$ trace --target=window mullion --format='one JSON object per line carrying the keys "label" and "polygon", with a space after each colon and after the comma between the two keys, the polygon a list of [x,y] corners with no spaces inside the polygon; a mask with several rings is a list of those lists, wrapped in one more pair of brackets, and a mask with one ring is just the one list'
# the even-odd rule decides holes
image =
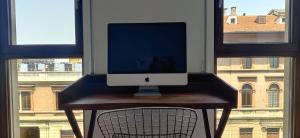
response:
{"label": "window mullion", "polygon": [[10,121],[11,119],[10,108],[9,99],[8,82],[8,75],[7,62],[5,59],[1,58],[0,59],[0,97],[0,114],[1,112],[0,121],[0,126],[4,126],[6,127],[1,127],[0,132],[0,137],[6,138],[10,138],[11,136],[10,131],[11,133],[11,125]]}

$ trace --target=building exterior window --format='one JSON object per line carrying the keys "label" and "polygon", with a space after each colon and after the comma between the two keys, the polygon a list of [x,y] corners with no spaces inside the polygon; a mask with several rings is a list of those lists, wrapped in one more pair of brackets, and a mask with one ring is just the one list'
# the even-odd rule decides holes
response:
{"label": "building exterior window", "polygon": [[279,90],[280,90],[278,85],[277,84],[273,84],[269,87],[268,94],[268,106],[271,107],[279,107]]}
{"label": "building exterior window", "polygon": [[252,94],[253,90],[251,85],[249,84],[244,84],[242,87],[241,93],[242,95],[242,107],[252,107]]}
{"label": "building exterior window", "polygon": [[36,64],[30,63],[28,65],[28,71],[36,71],[37,69],[36,68]]}
{"label": "building exterior window", "polygon": [[242,63],[243,69],[248,69],[252,68],[252,59],[247,57],[242,59]]}
{"label": "building exterior window", "polygon": [[240,128],[240,138],[252,138],[253,128]]}
{"label": "building exterior window", "polygon": [[279,138],[279,128],[267,128],[267,138]]}
{"label": "building exterior window", "polygon": [[24,135],[21,136],[21,138],[40,138],[40,131],[38,127],[20,127],[20,133]]}
{"label": "building exterior window", "polygon": [[236,20],[235,22],[235,18],[231,18],[230,21],[231,24],[235,24]]}
{"label": "building exterior window", "polygon": [[72,130],[61,130],[61,138],[74,138],[74,134]]}
{"label": "building exterior window", "polygon": [[279,58],[277,57],[271,57],[269,60],[270,68],[278,68],[279,66]]}
{"label": "building exterior window", "polygon": [[64,65],[65,71],[72,71],[72,64],[67,63],[65,64]]}
{"label": "building exterior window", "polygon": [[54,71],[55,65],[54,67],[54,63],[48,63],[50,64],[46,64],[45,67],[45,71],[49,71],[50,72]]}
{"label": "building exterior window", "polygon": [[26,92],[22,91],[24,92],[20,92],[20,108],[22,111],[31,110],[31,93],[30,92]]}

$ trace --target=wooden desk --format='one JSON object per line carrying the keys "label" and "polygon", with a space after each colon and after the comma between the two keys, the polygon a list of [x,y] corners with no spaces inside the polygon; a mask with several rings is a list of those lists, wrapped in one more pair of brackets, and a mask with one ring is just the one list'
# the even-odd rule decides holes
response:
{"label": "wooden desk", "polygon": [[224,109],[218,126],[215,132],[215,138],[221,137],[223,131],[232,108],[236,108],[237,104],[237,91],[224,82],[213,74],[206,73],[204,74],[189,74],[189,84],[186,86],[165,86],[159,87],[162,96],[158,96],[134,97],[133,94],[137,91],[138,87],[110,87],[106,85],[106,75],[87,75],[82,78],[64,90],[58,96],[59,108],[65,110],[67,116],[73,130],[77,138],[83,138],[72,110],[92,110],[91,120],[88,133],[87,134],[88,138],[91,138],[94,130],[96,115],[97,110],[105,110],[138,107],[184,107],[198,109],[202,109],[205,129],[207,137],[211,137],[210,135],[209,124],[207,114],[207,109]]}

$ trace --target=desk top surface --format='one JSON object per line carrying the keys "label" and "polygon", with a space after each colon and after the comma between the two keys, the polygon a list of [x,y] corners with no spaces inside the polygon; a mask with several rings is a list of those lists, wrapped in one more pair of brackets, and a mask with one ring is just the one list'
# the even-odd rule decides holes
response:
{"label": "desk top surface", "polygon": [[137,91],[137,87],[110,87],[102,82],[106,80],[105,75],[89,75],[85,76],[64,90],[59,94],[58,99],[60,109],[69,109],[88,110],[97,109],[102,110],[126,108],[139,107],[174,107],[201,108],[211,109],[222,108],[235,108],[237,105],[237,91],[212,74],[200,74],[195,75],[189,75],[189,84],[186,86],[172,86],[160,87],[160,90],[163,96],[133,96],[133,93]]}
{"label": "desk top surface", "polygon": [[137,96],[139,97],[128,95],[103,95],[99,94],[95,95],[90,95],[68,103],[64,105],[64,108],[81,109],[85,110],[98,109],[118,109],[122,108],[143,107],[179,107],[196,108],[194,109],[201,108],[208,108],[206,109],[214,108],[218,108],[235,107],[235,105],[231,102],[222,98],[216,97],[216,96],[204,93],[172,93],[168,94],[162,94],[162,96]]}

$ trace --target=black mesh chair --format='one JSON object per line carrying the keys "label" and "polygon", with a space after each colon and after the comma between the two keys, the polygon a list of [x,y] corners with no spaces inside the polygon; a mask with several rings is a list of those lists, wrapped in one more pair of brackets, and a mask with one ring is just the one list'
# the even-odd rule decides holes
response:
{"label": "black mesh chair", "polygon": [[187,108],[170,108],[166,107],[164,108],[158,107],[160,108],[152,107],[149,108],[145,107],[140,108],[133,108],[114,110],[107,111],[103,112],[97,117],[97,121],[104,138],[188,138],[192,137],[195,127],[197,120],[197,115],[195,111],[191,109]]}

